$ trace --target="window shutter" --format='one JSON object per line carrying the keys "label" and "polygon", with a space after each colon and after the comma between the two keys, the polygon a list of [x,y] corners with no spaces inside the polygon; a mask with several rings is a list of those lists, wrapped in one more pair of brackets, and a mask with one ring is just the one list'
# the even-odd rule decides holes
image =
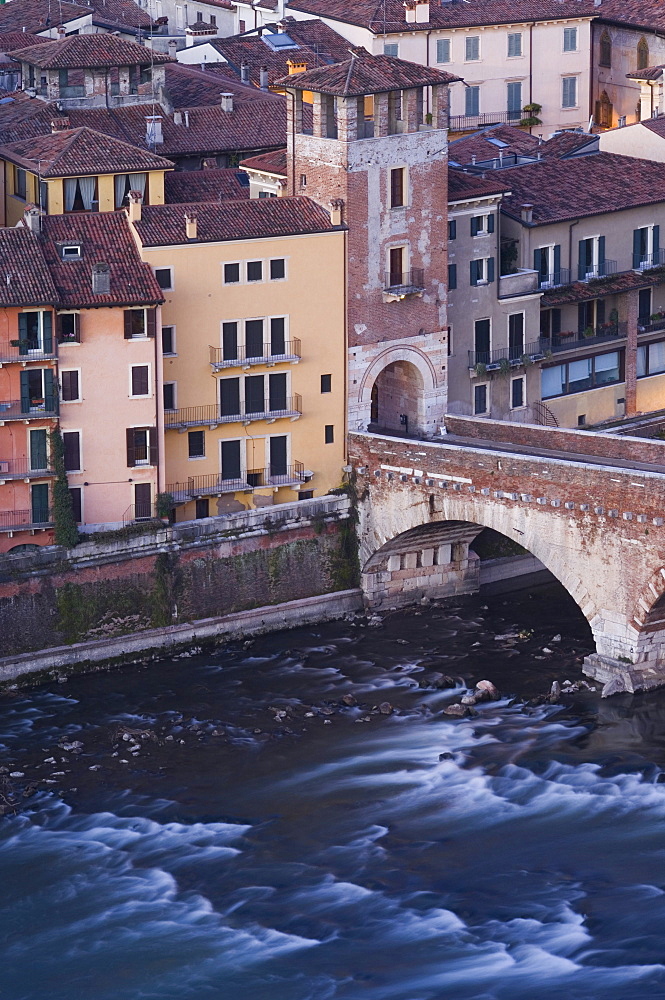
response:
{"label": "window shutter", "polygon": [[581,337],[586,327],[586,312],[585,303],[578,303],[578,333]]}
{"label": "window shutter", "polygon": [[20,371],[20,385],[21,407],[21,413],[28,413],[30,409],[30,402],[29,383],[28,381],[29,375],[28,371]]}
{"label": "window shutter", "polygon": [[146,333],[149,338],[154,338],[156,335],[156,309],[152,308],[153,309],[146,309]]}
{"label": "window shutter", "polygon": [[604,274],[603,266],[605,263],[605,236],[600,236],[598,239],[598,252],[599,274]]}
{"label": "window shutter", "polygon": [[63,435],[64,457],[65,471],[76,471],[80,469],[80,437],[78,432],[65,432]]}
{"label": "window shutter", "polygon": [[471,217],[470,222],[470,236],[475,237],[478,233],[478,217]]}
{"label": "window shutter", "polygon": [[495,232],[495,219],[493,214],[489,214],[487,218],[487,232],[491,234]]}
{"label": "window shutter", "polygon": [[473,286],[477,285],[478,279],[478,275],[477,262],[473,259],[470,263],[470,284]]}
{"label": "window shutter", "polygon": [[598,299],[596,305],[596,322],[597,326],[601,326],[605,322],[606,310],[606,303],[604,299]]}
{"label": "window shutter", "polygon": [[490,257],[487,261],[487,279],[490,283],[494,281],[495,273],[494,261],[494,257]]}
{"label": "window shutter", "polygon": [[536,270],[539,274],[541,273],[542,259],[542,248],[538,248],[534,250],[534,261],[533,265],[535,272]]}
{"label": "window shutter", "polygon": [[659,243],[659,225],[654,225],[652,233],[652,240],[653,264],[658,266],[659,262],[659,252],[660,248]]}
{"label": "window shutter", "polygon": [[156,428],[152,427],[148,429],[149,445],[149,457],[150,465],[156,467],[158,464],[158,445]]}
{"label": "window shutter", "polygon": [[124,339],[132,339],[132,319],[131,310],[124,310]]}
{"label": "window shutter", "polygon": [[57,395],[55,391],[55,387],[54,374],[52,369],[44,369],[43,380],[44,378],[44,393],[45,407],[46,411],[53,411],[57,412],[58,408],[58,402]]}
{"label": "window shutter", "polygon": [[554,262],[553,260],[554,265],[555,283],[559,283],[560,279],[561,267],[561,249],[560,245],[554,245]]}
{"label": "window shutter", "polygon": [[58,343],[62,343],[62,318],[61,314],[56,314],[56,321],[55,325],[56,333],[56,338]]}
{"label": "window shutter", "polygon": [[561,333],[561,308],[554,308],[551,312],[551,330],[553,335]]}
{"label": "window shutter", "polygon": [[449,290],[453,290],[457,288],[457,264],[449,264],[448,267],[448,286]]}
{"label": "window shutter", "polygon": [[18,317],[19,339],[19,354],[28,354],[28,349],[27,314],[21,312]]}
{"label": "window shutter", "polygon": [[126,433],[127,464],[130,467],[134,467],[136,463],[135,433],[133,428],[127,428]]}
{"label": "window shutter", "polygon": [[51,353],[53,349],[52,313],[49,310],[42,313],[43,321],[43,337],[44,353]]}
{"label": "window shutter", "polygon": [[578,244],[578,280],[584,280],[586,273],[586,240],[580,240]]}
{"label": "window shutter", "polygon": [[448,236],[449,240],[456,240],[456,221],[458,221],[454,219],[449,221],[449,229]]}

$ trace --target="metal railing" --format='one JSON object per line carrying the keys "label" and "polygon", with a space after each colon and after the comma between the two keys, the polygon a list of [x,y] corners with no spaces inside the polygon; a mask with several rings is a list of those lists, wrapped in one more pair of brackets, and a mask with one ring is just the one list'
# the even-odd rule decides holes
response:
{"label": "metal railing", "polygon": [[650,333],[665,330],[665,318],[660,319],[649,322],[645,319],[638,318],[638,333]]}
{"label": "metal railing", "polygon": [[138,522],[143,522],[154,521],[163,524],[162,520],[157,513],[155,503],[149,501],[130,505],[123,514],[122,518],[123,526]]}
{"label": "metal railing", "polygon": [[296,462],[278,471],[274,469],[248,470],[244,476],[239,478],[223,478],[222,474],[210,474],[190,477],[185,481],[168,484],[165,491],[172,495],[175,503],[179,504],[200,497],[250,491],[255,488],[298,485],[305,481],[304,466],[302,462]]}
{"label": "metal railing", "polygon": [[468,352],[468,365],[470,369],[475,369],[478,365],[484,366],[487,371],[496,370],[505,367],[515,367],[530,362],[543,359],[544,353],[541,340],[529,344],[523,345],[519,348],[507,348],[490,351]]}
{"label": "metal railing", "polygon": [[613,323],[594,328],[588,328],[594,331],[586,335],[575,332],[556,334],[549,338],[541,338],[541,349],[545,352],[557,353],[563,351],[571,350],[617,339],[627,335],[627,322]]}
{"label": "metal railing", "polygon": [[34,342],[28,341],[13,340],[0,342],[0,363],[15,362],[23,362],[35,360],[45,360],[52,359],[56,356],[53,341],[51,338],[41,346],[33,346]]}
{"label": "metal railing", "polygon": [[510,122],[519,122],[524,116],[521,110],[514,111],[490,112],[474,115],[458,115],[450,117],[450,131],[459,131],[474,130],[480,127],[494,124]]}
{"label": "metal railing", "polygon": [[538,287],[542,289],[553,288],[571,284],[571,271],[567,268],[560,268],[559,270],[547,275],[539,275]]}
{"label": "metal railing", "polygon": [[275,351],[271,343],[262,344],[262,354],[257,354],[247,350],[246,345],[239,345],[234,353],[236,357],[227,357],[224,349],[210,346],[210,364],[214,370],[251,365],[267,364],[285,362],[298,362],[301,358],[301,341],[297,337],[282,344],[283,350]]}
{"label": "metal railing", "polygon": [[386,271],[384,277],[384,290],[392,294],[399,295],[405,295],[419,292],[424,290],[424,270],[420,268],[413,268],[408,271],[401,273]]}
{"label": "metal railing", "polygon": [[10,420],[41,419],[55,417],[58,415],[58,403],[57,399],[49,399],[39,403],[34,403],[25,409],[20,400],[6,401],[0,400],[0,422]]}
{"label": "metal railing", "polygon": [[665,249],[661,249],[646,255],[636,254],[633,255],[633,270],[646,270],[664,265],[665,263]]}
{"label": "metal railing", "polygon": [[238,412],[227,414],[222,412],[219,404],[180,408],[176,410],[165,412],[165,425],[167,429],[238,422],[243,421],[273,420],[283,418],[296,418],[302,414],[302,402],[299,393],[289,397],[278,399],[264,399],[262,408],[257,409],[244,403],[239,408]]}
{"label": "metal railing", "polygon": [[580,265],[578,268],[578,281],[589,281],[618,274],[618,266],[616,260],[607,259],[596,264],[588,265]]}
{"label": "metal railing", "polygon": [[40,478],[54,474],[53,468],[49,466],[42,468],[32,468],[28,459],[0,459],[0,480],[19,478]]}
{"label": "metal railing", "polygon": [[47,527],[51,525],[50,517],[50,513],[48,509],[0,511],[0,532],[5,532],[32,528],[37,527]]}

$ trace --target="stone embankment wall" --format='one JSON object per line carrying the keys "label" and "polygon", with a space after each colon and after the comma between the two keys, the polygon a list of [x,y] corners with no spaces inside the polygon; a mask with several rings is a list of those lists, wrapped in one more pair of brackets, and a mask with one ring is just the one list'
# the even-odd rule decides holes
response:
{"label": "stone embankment wall", "polygon": [[5,556],[0,561],[0,658],[64,645],[108,639],[317,596],[356,587],[358,579],[354,525],[348,497],[329,497],[237,514],[175,525],[119,541],[87,542],[72,550],[54,549]]}

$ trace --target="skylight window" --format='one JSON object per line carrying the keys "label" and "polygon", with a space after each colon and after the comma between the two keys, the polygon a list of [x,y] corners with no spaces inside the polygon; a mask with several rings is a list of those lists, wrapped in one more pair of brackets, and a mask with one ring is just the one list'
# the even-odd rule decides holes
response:
{"label": "skylight window", "polygon": [[504,141],[497,138],[488,138],[487,141],[492,144],[499,148],[506,148],[508,145],[508,143]]}
{"label": "skylight window", "polygon": [[298,49],[299,45],[285,32],[276,32],[271,34],[266,33],[261,36],[265,44],[274,51],[282,51],[288,49]]}
{"label": "skylight window", "polygon": [[78,244],[64,244],[60,246],[61,259],[66,260],[77,260],[81,259],[81,246]]}

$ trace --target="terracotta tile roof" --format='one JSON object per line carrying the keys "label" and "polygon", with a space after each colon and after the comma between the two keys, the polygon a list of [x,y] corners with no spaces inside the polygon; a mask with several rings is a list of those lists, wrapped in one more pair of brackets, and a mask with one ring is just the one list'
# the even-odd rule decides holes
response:
{"label": "terracotta tile roof", "polygon": [[148,65],[173,61],[169,55],[155,51],[108,33],[71,35],[55,43],[47,42],[14,51],[13,57],[43,69],[56,69],[98,67],[117,67],[133,65]]}
{"label": "terracotta tile roof", "polygon": [[45,40],[36,35],[26,31],[9,31],[0,33],[0,52],[6,53],[35,44],[41,43]]}
{"label": "terracotta tile roof", "polygon": [[360,96],[364,94],[386,92],[429,85],[448,84],[461,78],[454,75],[394,57],[383,55],[370,55],[364,48],[356,48],[351,58],[344,62],[283,77],[275,81],[276,85],[287,86],[302,90],[309,90],[339,96]]}
{"label": "terracotta tile roof", "polygon": [[217,74],[208,69],[204,71],[197,66],[179,63],[172,63],[166,66],[166,88],[168,97],[173,107],[177,109],[219,105],[221,92],[233,92],[235,105],[273,100],[277,105],[284,101],[282,96],[258,90],[253,86],[242,84],[237,77],[221,80]]}
{"label": "terracotta tile roof", "polygon": [[646,67],[645,69],[626,74],[627,79],[642,80],[648,81],[651,80],[659,80],[663,75],[663,70],[665,67],[662,65]]}
{"label": "terracotta tile roof", "polygon": [[600,21],[642,28],[649,31],[658,30],[665,30],[665,11],[661,0],[602,0],[601,5],[595,10]]}
{"label": "terracotta tile roof", "polygon": [[264,65],[268,70],[269,85],[273,85],[277,79],[289,74],[288,60],[306,62],[308,69],[334,64],[348,59],[350,46],[349,42],[319,19],[315,19],[299,22],[289,17],[281,21],[290,37],[296,45],[276,52],[268,43],[274,33],[267,27],[260,29],[262,34],[246,34],[211,40],[210,44],[224,57],[239,77],[243,60],[248,65],[250,83],[260,87],[260,70]]}
{"label": "terracotta tile roof", "polygon": [[503,202],[502,211],[520,220],[522,204],[533,204],[533,225],[541,225],[632,208],[665,201],[665,172],[661,163],[602,152],[583,157],[567,159],[544,159],[539,162],[504,170],[504,177],[512,192]]}
{"label": "terracotta tile roof", "polygon": [[87,128],[78,128],[16,142],[0,147],[0,157],[34,172],[40,172],[44,178],[75,176],[105,173],[120,173],[170,169],[174,166],[171,161],[128,143],[120,141]]}
{"label": "terracotta tile roof", "polygon": [[41,252],[39,240],[36,234],[23,227],[11,228],[2,227],[0,231],[0,306],[37,306],[57,303],[57,293],[52,279]]}
{"label": "terracotta tile roof", "polygon": [[595,281],[585,282],[575,282],[570,285],[545,291],[541,299],[541,308],[547,308],[554,307],[592,299],[612,294],[619,294],[665,283],[665,269],[658,268],[651,271],[638,272],[628,271]]}
{"label": "terracotta tile roof", "polygon": [[[107,212],[103,213],[50,216],[43,217],[41,241],[42,251],[57,291],[60,304],[65,307],[77,307],[150,305],[162,302],[164,297],[149,266],[141,261],[125,212]],[[92,265],[103,262],[110,266],[110,295],[92,294]],[[70,242],[81,245],[81,260],[62,260],[57,247],[58,242]]]}
{"label": "terracotta tile roof", "polygon": [[[345,0],[291,0],[290,6],[294,9],[319,17],[324,17],[364,27],[377,34],[386,32],[430,30],[434,28],[448,28],[502,24],[516,24],[547,20],[598,16],[598,9],[594,7],[593,0],[475,0],[465,3],[439,3],[434,0],[430,2],[430,21],[421,23],[406,23],[404,3],[400,0],[384,0],[380,4],[373,0],[354,0],[353,4]],[[619,4],[623,4],[624,0],[614,0]]]}
{"label": "terracotta tile roof", "polygon": [[665,116],[660,116],[655,118],[646,119],[638,123],[634,123],[629,127],[642,126],[662,137],[665,137]]}
{"label": "terracotta tile roof", "polygon": [[249,192],[247,175],[235,168],[207,169],[192,171],[179,171],[171,172],[165,176],[165,198],[167,204],[178,204],[196,202],[217,202],[230,199],[247,199]]}
{"label": "terracotta tile roof", "polygon": [[582,153],[587,146],[590,153],[597,151],[599,135],[572,131],[561,131],[537,146],[536,153],[540,153],[541,158],[562,158]]}
{"label": "terracotta tile roof", "polygon": [[93,24],[102,26],[117,27],[123,30],[140,28],[149,29],[153,23],[151,17],[133,0],[91,0],[91,5],[93,9]]}
{"label": "terracotta tile roof", "polygon": [[240,162],[240,166],[251,170],[255,170],[277,175],[281,177],[287,177],[287,152],[286,148],[276,150],[245,159]]}
{"label": "terracotta tile roof", "polygon": [[480,197],[507,193],[510,189],[506,178],[500,171],[495,175],[488,177],[470,174],[458,169],[449,168],[448,175],[448,203]]}
{"label": "terracotta tile roof", "polygon": [[333,230],[329,215],[322,207],[309,198],[293,197],[289,198],[256,199],[218,203],[203,203],[183,205],[145,206],[140,220],[135,226],[144,247],[186,244],[185,211],[189,210],[197,216],[198,243],[231,241],[324,232]]}
{"label": "terracotta tile roof", "polygon": [[[91,12],[90,7],[63,1],[56,6],[51,4],[48,0],[12,0],[12,2],[0,6],[0,32],[20,32],[25,28],[26,33],[37,33],[85,17],[90,24]],[[27,37],[27,42],[31,43],[31,38]]]}
{"label": "terracotta tile roof", "polygon": [[500,124],[491,126],[449,142],[449,159],[460,164],[470,164],[475,156],[476,160],[487,160],[498,156],[500,150],[505,154],[513,153],[529,155],[538,148],[538,138],[510,124]]}

